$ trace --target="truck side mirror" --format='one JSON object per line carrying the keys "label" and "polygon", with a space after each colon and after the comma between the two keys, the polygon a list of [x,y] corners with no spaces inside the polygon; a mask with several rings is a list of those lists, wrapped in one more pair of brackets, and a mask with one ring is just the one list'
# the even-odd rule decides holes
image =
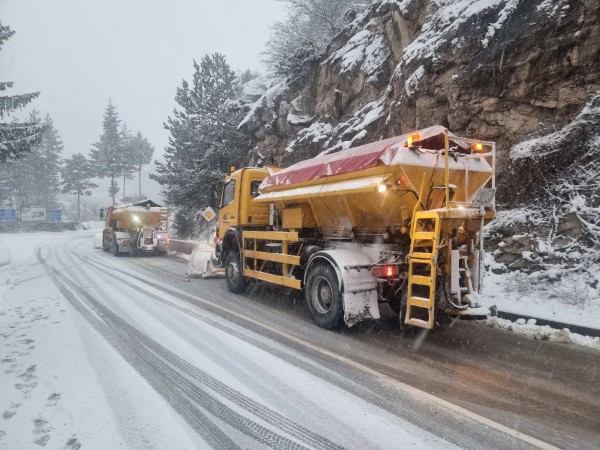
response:
{"label": "truck side mirror", "polygon": [[101,220],[104,220],[104,208],[101,208],[100,210],[100,214],[99,216]]}

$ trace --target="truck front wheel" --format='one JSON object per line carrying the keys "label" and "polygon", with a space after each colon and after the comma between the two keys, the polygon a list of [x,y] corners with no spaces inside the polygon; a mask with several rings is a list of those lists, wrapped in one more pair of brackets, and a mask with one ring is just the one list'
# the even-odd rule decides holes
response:
{"label": "truck front wheel", "polygon": [[227,256],[225,266],[225,277],[227,286],[230,292],[238,294],[244,292],[246,285],[246,280],[243,276],[240,255],[237,251],[230,251]]}
{"label": "truck front wheel", "polygon": [[342,327],[344,323],[343,297],[339,289],[339,283],[335,271],[331,265],[324,263],[317,263],[311,267],[306,279],[305,294],[306,303],[312,318],[315,323],[319,326],[326,329],[336,329]]}
{"label": "truck front wheel", "polygon": [[102,248],[104,252],[106,252],[110,251],[110,247],[107,241],[107,238],[106,233],[103,233],[102,238]]}

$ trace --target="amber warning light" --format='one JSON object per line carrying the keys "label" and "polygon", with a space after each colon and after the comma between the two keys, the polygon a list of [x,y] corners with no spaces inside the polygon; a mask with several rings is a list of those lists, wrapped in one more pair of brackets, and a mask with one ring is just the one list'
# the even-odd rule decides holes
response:
{"label": "amber warning light", "polygon": [[414,135],[410,135],[407,137],[406,146],[408,147],[412,147],[414,142],[418,142],[420,140],[420,136],[417,134],[412,134]]}
{"label": "amber warning light", "polygon": [[399,267],[394,265],[385,265],[383,266],[375,266],[371,268],[371,273],[373,277],[378,278],[394,278],[398,276],[399,271]]}
{"label": "amber warning light", "polygon": [[484,147],[482,143],[475,143],[473,147],[474,151],[477,152],[482,152],[484,149]]}

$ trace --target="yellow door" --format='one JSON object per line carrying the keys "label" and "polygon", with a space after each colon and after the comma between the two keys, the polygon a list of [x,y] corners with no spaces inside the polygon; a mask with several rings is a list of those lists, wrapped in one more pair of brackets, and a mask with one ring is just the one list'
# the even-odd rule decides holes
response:
{"label": "yellow door", "polygon": [[224,184],[221,195],[221,203],[219,211],[219,238],[222,239],[225,233],[230,227],[236,227],[239,223],[239,192],[240,188],[239,184],[239,176],[231,176]]}

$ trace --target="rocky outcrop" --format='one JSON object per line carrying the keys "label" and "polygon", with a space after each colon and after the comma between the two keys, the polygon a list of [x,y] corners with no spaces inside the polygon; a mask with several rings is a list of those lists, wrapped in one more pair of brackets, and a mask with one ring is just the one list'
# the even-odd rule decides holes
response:
{"label": "rocky outcrop", "polygon": [[[509,148],[533,134],[543,134],[564,126],[576,116],[590,97],[600,89],[600,20],[597,0],[388,0],[376,2],[336,37],[321,60],[309,67],[304,76],[275,85],[254,105],[240,128],[252,136],[255,144],[251,157],[252,162],[272,161],[288,164],[327,150],[331,151],[436,124],[446,125],[455,133],[498,142],[501,170],[507,166]],[[499,197],[506,200],[510,181],[509,176]]]}
{"label": "rocky outcrop", "polygon": [[493,271],[518,271],[530,274],[537,272],[539,282],[557,281],[557,273],[583,272],[585,282],[594,290],[600,282],[600,183],[600,54],[600,8],[597,0],[380,0],[370,6],[334,39],[321,59],[307,68],[301,76],[276,83],[253,105],[240,128],[252,136],[255,147],[250,156],[251,163],[292,163],[326,151],[333,151],[436,124],[444,125],[457,134],[497,142],[499,158],[498,202],[503,210],[488,230],[490,250],[494,251]]}

